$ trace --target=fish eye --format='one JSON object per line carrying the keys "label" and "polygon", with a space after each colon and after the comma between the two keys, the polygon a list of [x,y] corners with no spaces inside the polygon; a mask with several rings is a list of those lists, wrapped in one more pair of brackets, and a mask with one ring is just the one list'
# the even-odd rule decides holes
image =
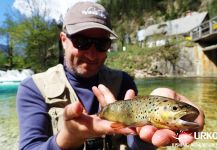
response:
{"label": "fish eye", "polygon": [[178,109],[175,105],[174,107],[173,105],[172,110],[176,111]]}

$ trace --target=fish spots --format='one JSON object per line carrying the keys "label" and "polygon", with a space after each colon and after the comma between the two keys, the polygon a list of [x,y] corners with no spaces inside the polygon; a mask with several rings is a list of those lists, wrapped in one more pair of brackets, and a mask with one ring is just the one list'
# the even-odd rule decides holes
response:
{"label": "fish spots", "polygon": [[196,110],[191,108],[193,107],[182,102],[178,102],[171,99],[165,97],[155,96],[147,96],[145,97],[140,97],[133,100],[128,100],[118,101],[109,105],[105,106],[99,115],[101,118],[105,118],[108,120],[121,123],[127,125],[127,126],[134,125],[138,125],[142,123],[146,124],[150,123],[155,126],[161,128],[167,128],[175,130],[180,129],[185,126],[184,125],[180,125],[178,121],[176,119],[181,117],[183,112],[193,111],[197,111]]}
{"label": "fish spots", "polygon": [[152,100],[151,96],[150,98],[147,98],[147,101],[152,101]]}
{"label": "fish spots", "polygon": [[144,120],[146,118],[142,115],[136,115],[136,117],[137,121]]}
{"label": "fish spots", "polygon": [[155,122],[160,122],[160,119],[156,118],[155,119],[154,118]]}

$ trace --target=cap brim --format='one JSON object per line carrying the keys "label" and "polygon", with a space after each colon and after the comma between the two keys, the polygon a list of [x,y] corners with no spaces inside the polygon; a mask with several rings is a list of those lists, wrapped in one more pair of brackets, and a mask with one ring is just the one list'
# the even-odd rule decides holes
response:
{"label": "cap brim", "polygon": [[93,22],[84,22],[86,23],[82,23],[70,25],[66,25],[66,29],[68,34],[75,34],[81,31],[94,28],[99,28],[107,31],[114,37],[109,37],[113,39],[115,39],[119,37],[109,28],[101,24]]}

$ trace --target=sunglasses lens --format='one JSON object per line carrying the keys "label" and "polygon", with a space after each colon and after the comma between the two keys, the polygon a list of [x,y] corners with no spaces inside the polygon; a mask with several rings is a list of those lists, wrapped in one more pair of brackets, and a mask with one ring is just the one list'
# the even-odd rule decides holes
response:
{"label": "sunglasses lens", "polygon": [[111,40],[106,38],[102,39],[99,39],[95,41],[95,45],[97,50],[101,52],[105,52],[106,51],[110,48],[111,44]]}
{"label": "sunglasses lens", "polygon": [[87,50],[94,44],[96,48],[97,51],[101,52],[105,52],[110,48],[111,44],[111,40],[108,38],[91,38],[79,35],[77,36],[72,36],[68,35],[68,36],[71,40],[74,46],[81,51],[83,51]]}
{"label": "sunglasses lens", "polygon": [[93,43],[89,42],[89,40],[87,38],[79,36],[80,37],[76,37],[72,39],[72,41],[75,47],[82,51],[82,50],[86,50],[90,48],[92,44]]}

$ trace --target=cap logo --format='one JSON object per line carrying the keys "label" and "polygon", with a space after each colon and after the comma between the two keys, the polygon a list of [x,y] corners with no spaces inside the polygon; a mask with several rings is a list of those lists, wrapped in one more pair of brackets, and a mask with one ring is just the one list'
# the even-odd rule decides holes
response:
{"label": "cap logo", "polygon": [[105,19],[106,19],[106,12],[104,10],[98,9],[94,7],[91,7],[87,8],[88,9],[82,11],[81,13],[85,15],[93,15],[101,17]]}

